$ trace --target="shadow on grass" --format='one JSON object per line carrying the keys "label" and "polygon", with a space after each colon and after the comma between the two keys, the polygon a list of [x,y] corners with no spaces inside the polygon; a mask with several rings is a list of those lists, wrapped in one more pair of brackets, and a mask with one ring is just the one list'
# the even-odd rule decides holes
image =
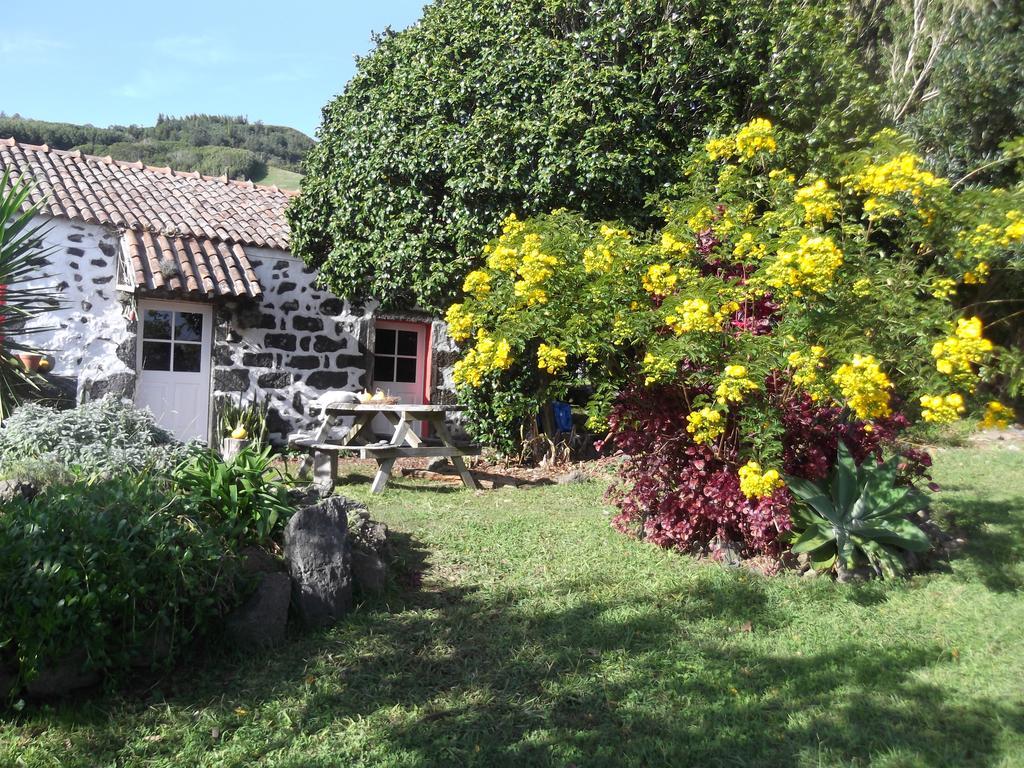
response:
{"label": "shadow on grass", "polygon": [[994,501],[977,496],[944,500],[942,505],[947,520],[955,524],[966,540],[965,548],[955,559],[965,561],[981,581],[991,590],[997,592],[1010,592],[1024,589],[1024,568],[1020,567],[1024,559],[1024,497],[1017,496],[1006,500]]}
{"label": "shadow on grass", "polygon": [[[941,688],[920,681],[918,672],[953,660],[931,641],[880,643],[877,638],[837,637],[808,643],[817,651],[781,654],[764,650],[771,633],[790,624],[788,613],[768,600],[763,582],[703,573],[686,586],[659,592],[641,591],[631,600],[589,598],[601,591],[578,583],[552,586],[546,595],[492,587],[485,591],[449,578],[411,538],[397,534],[399,576],[432,571],[424,589],[394,593],[380,603],[364,605],[334,631],[297,638],[287,647],[251,660],[208,658],[193,672],[170,681],[157,711],[142,702],[55,709],[47,722],[88,728],[93,738],[67,753],[65,765],[122,764],[126,753],[140,763],[171,763],[186,742],[206,740],[212,750],[231,743],[215,764],[241,767],[263,762],[289,768],[351,764],[354,754],[368,765],[386,754],[393,765],[586,765],[863,765],[885,756],[889,765],[986,766],[1001,763],[1000,742],[1007,730],[1024,733],[1024,716],[1018,703],[949,697]],[[145,717],[166,709],[182,731],[160,742],[120,745],[116,735],[119,717]],[[213,712],[224,733],[210,738],[208,724],[189,725],[189,713],[199,706]],[[232,712],[241,704],[262,714],[258,720],[246,722]],[[994,512],[974,505],[981,517]]]}

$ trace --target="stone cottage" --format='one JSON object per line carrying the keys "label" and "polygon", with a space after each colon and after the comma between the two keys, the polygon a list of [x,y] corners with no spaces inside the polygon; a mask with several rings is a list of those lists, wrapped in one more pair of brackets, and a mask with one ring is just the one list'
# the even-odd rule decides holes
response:
{"label": "stone cottage", "polygon": [[210,440],[220,398],[270,399],[270,433],[277,439],[312,425],[311,406],[323,395],[340,390],[384,389],[408,402],[442,402],[451,397],[450,365],[455,355],[442,323],[423,313],[383,314],[374,302],[356,306],[319,287],[315,273],[290,253],[285,209],[292,193],[269,187],[130,163],[0,139],[0,172],[35,183],[31,199],[39,204],[49,228],[44,243],[50,250],[39,280],[59,293],[63,306],[32,341],[51,358],[50,376],[73,392],[79,402],[113,391],[151,409],[159,422],[182,439]]}

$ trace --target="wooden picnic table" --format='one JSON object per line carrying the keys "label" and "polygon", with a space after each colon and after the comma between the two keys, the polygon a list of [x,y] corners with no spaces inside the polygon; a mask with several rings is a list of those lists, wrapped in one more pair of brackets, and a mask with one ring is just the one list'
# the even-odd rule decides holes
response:
{"label": "wooden picnic table", "polygon": [[[306,449],[310,454],[300,467],[299,474],[304,474],[312,463],[315,482],[333,487],[337,479],[339,453],[345,453],[362,458],[374,458],[377,462],[378,468],[371,487],[371,493],[380,494],[389,482],[396,459],[404,457],[449,457],[466,487],[476,490],[479,486],[465,465],[464,457],[479,454],[479,447],[457,445],[445,423],[446,415],[464,410],[463,406],[423,404],[335,403],[325,407],[320,425],[312,436],[296,435],[290,441],[291,445]],[[380,415],[394,427],[390,440],[373,441],[372,422]],[[427,445],[411,426],[416,423],[428,423],[441,444]],[[339,420],[353,416],[354,422],[338,439],[332,439],[331,432],[341,427]]]}

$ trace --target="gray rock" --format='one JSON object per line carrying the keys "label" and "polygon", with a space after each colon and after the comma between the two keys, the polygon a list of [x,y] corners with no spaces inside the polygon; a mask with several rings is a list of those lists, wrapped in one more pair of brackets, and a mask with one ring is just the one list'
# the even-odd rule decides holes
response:
{"label": "gray rock", "polygon": [[32,484],[16,478],[0,481],[0,503],[4,503],[9,502],[17,498],[31,499],[38,494],[38,489]]}
{"label": "gray rock", "polygon": [[77,690],[95,685],[100,681],[100,675],[97,671],[85,669],[85,652],[78,652],[48,664],[41,665],[38,674],[26,684],[27,693],[34,698],[48,698],[64,696]]}
{"label": "gray rock", "polygon": [[426,471],[437,472],[443,472],[450,464],[448,457],[435,457],[428,462],[426,466]]}
{"label": "gray rock", "polygon": [[355,584],[363,594],[381,594],[386,590],[388,577],[388,565],[380,556],[353,547],[352,554],[352,573]]}
{"label": "gray rock", "polygon": [[348,538],[347,511],[359,506],[344,497],[334,496],[315,505],[302,508],[292,516],[284,532],[284,547],[286,563],[292,582],[292,600],[303,624],[309,628],[323,627],[334,623],[352,607],[351,553]]}
{"label": "gray rock", "polygon": [[15,692],[15,688],[17,676],[17,672],[16,668],[6,666],[0,662],[0,705]]}
{"label": "gray rock", "polygon": [[245,649],[270,647],[281,643],[285,636],[292,585],[289,576],[283,573],[264,572],[256,590],[242,606],[226,618],[226,631],[229,638],[239,647]]}
{"label": "gray rock", "polygon": [[571,471],[556,478],[556,484],[577,484],[589,482],[589,477],[579,469]]}
{"label": "gray rock", "polygon": [[388,529],[385,524],[371,520],[368,510],[362,509],[357,511],[349,529],[350,540],[352,548],[352,561],[353,577],[356,585],[363,593],[379,594],[386,590],[390,562],[392,558],[391,549],[388,539]]}

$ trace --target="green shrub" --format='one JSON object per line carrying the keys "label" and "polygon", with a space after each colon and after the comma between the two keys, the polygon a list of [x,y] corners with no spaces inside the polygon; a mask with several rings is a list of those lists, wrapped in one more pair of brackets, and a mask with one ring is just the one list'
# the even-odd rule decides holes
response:
{"label": "green shrub", "polygon": [[288,490],[283,474],[274,467],[270,446],[258,451],[246,446],[232,460],[224,461],[215,451],[196,447],[174,471],[174,484],[191,509],[228,540],[238,544],[266,544],[287,521],[293,511],[288,499]]}
{"label": "green shrub", "polygon": [[17,659],[23,681],[31,678],[41,666],[83,652],[87,666],[116,676],[133,662],[169,663],[188,641],[224,611],[234,599],[233,561],[225,556],[218,537],[185,513],[185,508],[147,477],[123,477],[90,484],[54,487],[31,500],[17,499],[0,510],[0,568],[4,581],[0,596],[0,656]]}
{"label": "green shrub", "polygon": [[159,472],[166,472],[184,457],[184,446],[156,424],[151,414],[137,409],[129,402],[109,395],[74,409],[61,411],[33,404],[22,405],[8,418],[0,430],[0,473],[6,472],[12,464],[27,459],[46,457],[64,466],[88,475],[105,476],[126,471],[137,472],[149,467]]}
{"label": "green shrub", "polygon": [[837,460],[826,483],[787,476],[787,483],[799,502],[791,507],[794,529],[797,533],[792,546],[793,553],[809,553],[813,565],[819,569],[830,568],[837,564],[849,569],[868,563],[877,571],[889,576],[903,573],[900,551],[922,552],[930,548],[930,543],[923,531],[911,521],[910,516],[928,507],[928,499],[913,487],[898,484],[898,463],[903,459],[897,455],[880,465],[867,460],[858,467],[845,443],[839,443]]}

